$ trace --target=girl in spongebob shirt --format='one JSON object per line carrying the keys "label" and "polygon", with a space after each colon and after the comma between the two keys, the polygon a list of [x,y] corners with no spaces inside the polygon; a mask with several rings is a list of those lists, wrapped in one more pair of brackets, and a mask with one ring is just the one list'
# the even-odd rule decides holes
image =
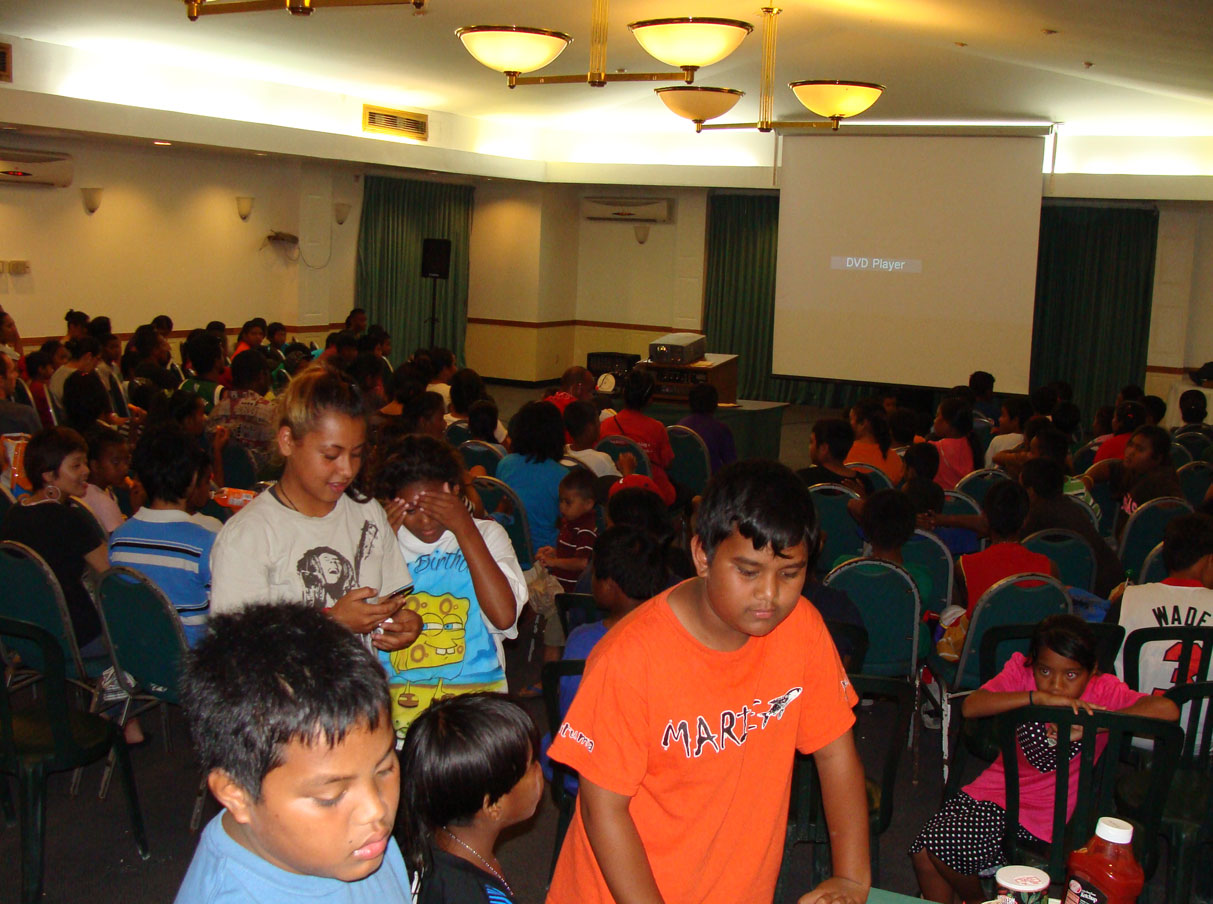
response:
{"label": "girl in spongebob shirt", "polygon": [[422,615],[423,629],[418,641],[409,648],[381,656],[392,686],[393,718],[399,737],[426,706],[441,696],[480,691],[506,691],[502,639],[517,637],[516,619],[527,599],[527,585],[507,534],[494,520],[473,520],[460,494],[462,469],[454,451],[443,442],[427,435],[407,435],[377,471],[372,492],[383,502],[415,586],[406,606]]}

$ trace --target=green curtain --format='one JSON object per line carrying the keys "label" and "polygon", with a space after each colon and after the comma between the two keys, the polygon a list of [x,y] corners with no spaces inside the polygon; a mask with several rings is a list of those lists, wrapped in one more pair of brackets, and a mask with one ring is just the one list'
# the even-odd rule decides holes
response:
{"label": "green curtain", "polygon": [[1060,379],[1074,386],[1074,400],[1088,421],[1098,406],[1112,403],[1121,385],[1144,382],[1150,321],[1158,220],[1157,208],[1103,206],[1046,202],[1042,209],[1038,259],[1030,382],[1034,386]]}
{"label": "green curtain", "polygon": [[[367,176],[365,184],[357,255],[355,304],[367,310],[370,323],[381,323],[393,337],[394,356],[402,361],[414,348],[430,346],[431,293],[436,290],[437,321],[434,344],[452,349],[458,361],[463,360],[468,288],[469,250],[474,188],[470,186]],[[427,237],[451,240],[450,276],[446,281],[420,277],[422,244]]]}
{"label": "green curtain", "polygon": [[779,205],[777,194],[714,194],[709,195],[706,256],[704,328],[709,352],[739,355],[739,396],[745,398],[798,403],[822,407],[846,407],[875,392],[868,384],[826,380],[778,379],[771,375]]}

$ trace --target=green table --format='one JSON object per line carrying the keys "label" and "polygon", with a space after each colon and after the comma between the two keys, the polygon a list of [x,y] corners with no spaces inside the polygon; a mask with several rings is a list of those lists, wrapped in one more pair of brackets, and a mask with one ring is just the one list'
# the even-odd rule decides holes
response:
{"label": "green table", "polygon": [[[758,458],[779,460],[783,412],[788,403],[747,400],[739,400],[735,407],[722,405],[716,410],[715,417],[728,426],[732,432],[739,459]],[[668,426],[673,425],[690,413],[689,407],[685,404],[667,402],[654,402],[645,408],[645,413]]]}

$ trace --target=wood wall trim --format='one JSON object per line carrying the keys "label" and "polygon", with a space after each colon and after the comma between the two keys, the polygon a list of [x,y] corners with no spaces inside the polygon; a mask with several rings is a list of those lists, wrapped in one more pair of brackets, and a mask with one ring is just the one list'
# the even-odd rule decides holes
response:
{"label": "wood wall trim", "polygon": [[[578,319],[540,322],[502,319],[469,317],[466,321],[471,324],[514,327],[519,328],[541,329],[553,327],[579,326],[665,333],[683,331],[676,327],[662,325],[610,322]],[[698,329],[689,332],[702,333]]]}
{"label": "wood wall trim", "polygon": [[[334,323],[309,325],[299,325],[283,324],[289,333],[325,333],[343,330],[346,324],[342,321]],[[42,344],[51,339],[63,340],[61,335],[38,337],[22,337],[23,347],[27,347],[27,352],[37,350]],[[169,334],[169,338],[184,340],[194,330],[174,330]],[[120,331],[114,334],[125,343],[133,337],[133,331]],[[227,327],[226,334],[235,337],[239,335],[242,326]]]}
{"label": "wood wall trim", "polygon": [[1178,375],[1183,375],[1188,373],[1189,368],[1182,368],[1147,365],[1146,370],[1147,373],[1156,373]]}

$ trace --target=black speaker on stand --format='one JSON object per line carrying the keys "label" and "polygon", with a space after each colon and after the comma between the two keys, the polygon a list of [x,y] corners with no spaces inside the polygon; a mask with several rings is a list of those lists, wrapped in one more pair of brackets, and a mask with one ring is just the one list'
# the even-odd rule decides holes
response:
{"label": "black speaker on stand", "polygon": [[451,249],[450,239],[427,238],[423,240],[422,252],[421,277],[432,279],[431,313],[430,319],[431,347],[436,346],[436,289],[438,279],[447,280],[449,276]]}

